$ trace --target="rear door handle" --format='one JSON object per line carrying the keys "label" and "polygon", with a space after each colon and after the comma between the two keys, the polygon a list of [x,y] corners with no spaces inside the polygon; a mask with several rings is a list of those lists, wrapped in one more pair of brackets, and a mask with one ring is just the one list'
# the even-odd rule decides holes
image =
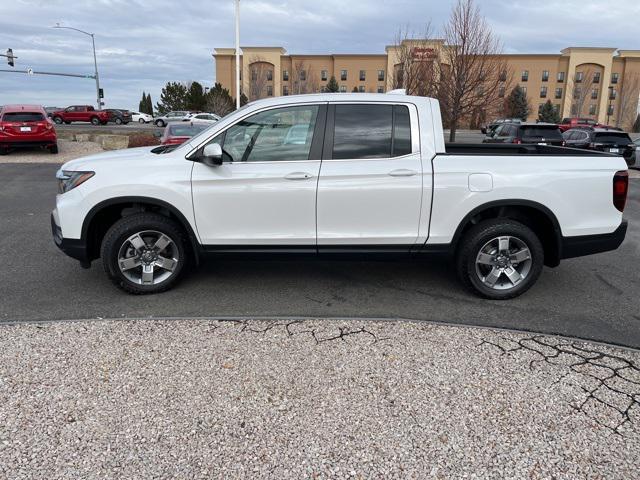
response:
{"label": "rear door handle", "polygon": [[306,172],[292,172],[285,176],[284,178],[288,180],[305,180],[309,179],[313,177],[314,176]]}
{"label": "rear door handle", "polygon": [[418,172],[412,170],[406,169],[398,169],[392,171],[388,173],[389,176],[396,177],[404,177],[413,176],[417,175]]}

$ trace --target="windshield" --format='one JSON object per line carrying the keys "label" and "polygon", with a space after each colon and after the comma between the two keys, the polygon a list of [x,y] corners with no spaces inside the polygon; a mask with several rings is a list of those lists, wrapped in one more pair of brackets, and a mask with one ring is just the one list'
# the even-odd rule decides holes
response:
{"label": "windshield", "polygon": [[626,145],[631,143],[631,140],[628,134],[624,133],[607,132],[605,133],[595,133],[595,141],[605,143],[614,143],[620,145]]}
{"label": "windshield", "polygon": [[36,122],[44,120],[44,114],[37,112],[9,112],[4,114],[2,120],[6,122]]}

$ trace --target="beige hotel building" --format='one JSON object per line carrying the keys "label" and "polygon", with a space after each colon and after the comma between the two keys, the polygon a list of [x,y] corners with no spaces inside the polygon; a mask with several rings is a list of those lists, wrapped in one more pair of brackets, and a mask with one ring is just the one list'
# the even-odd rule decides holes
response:
{"label": "beige hotel building", "polygon": [[[632,123],[638,112],[640,81],[640,50],[620,50],[608,48],[569,47],[556,54],[508,54],[502,55],[512,76],[510,88],[518,84],[526,90],[532,113],[529,120],[537,119],[537,108],[548,100],[552,102],[562,117],[578,116],[592,118],[602,123],[617,124],[626,128],[630,118]],[[288,54],[283,47],[241,47],[241,90],[250,98],[322,91],[331,77],[335,76],[341,92],[384,92],[393,88],[393,72],[399,62],[400,46],[390,45],[383,54],[342,54],[306,55]],[[216,79],[235,96],[235,50],[231,48],[216,48],[213,55],[215,59]],[[404,48],[415,49],[417,59],[422,58],[426,50],[431,59],[441,61],[443,50],[447,48],[442,40],[404,40]],[[249,93],[256,80],[256,71],[260,72],[261,83],[259,95]]]}

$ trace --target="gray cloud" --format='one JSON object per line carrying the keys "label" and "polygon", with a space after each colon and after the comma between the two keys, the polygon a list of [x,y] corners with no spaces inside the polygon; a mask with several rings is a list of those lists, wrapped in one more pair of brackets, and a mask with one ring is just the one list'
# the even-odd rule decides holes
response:
{"label": "gray cloud", "polygon": [[[108,106],[136,109],[142,90],[151,92],[154,102],[158,100],[160,90],[167,81],[196,80],[210,86],[214,80],[213,48],[234,46],[234,5],[232,0],[75,0],[2,0],[0,23],[0,51],[10,46],[19,57],[16,68],[89,74],[93,71],[90,39],[76,32],[49,28],[57,22],[96,33],[99,68]],[[392,43],[398,29],[404,25],[419,33],[430,20],[437,34],[454,1],[420,0],[379,1],[345,0],[241,0],[241,43],[245,45],[283,45],[290,53],[382,53],[386,44]],[[502,39],[506,52],[555,53],[568,46],[606,46],[630,49],[640,49],[636,20],[640,17],[640,3],[635,0],[621,0],[613,6],[599,0],[547,0],[543,2],[483,0],[479,3],[490,24]],[[94,102],[94,82],[89,79],[42,77],[0,73],[0,103],[29,102],[60,106]]]}

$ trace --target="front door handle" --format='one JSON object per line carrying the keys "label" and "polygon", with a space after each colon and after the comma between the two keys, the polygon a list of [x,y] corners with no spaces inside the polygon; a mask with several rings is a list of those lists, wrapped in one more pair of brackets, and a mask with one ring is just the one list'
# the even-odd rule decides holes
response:
{"label": "front door handle", "polygon": [[404,177],[413,176],[417,175],[418,172],[412,170],[406,169],[398,169],[392,171],[388,173],[389,176],[396,177]]}
{"label": "front door handle", "polygon": [[306,172],[292,172],[284,177],[285,179],[290,180],[305,180],[309,179],[313,177],[314,176]]}

